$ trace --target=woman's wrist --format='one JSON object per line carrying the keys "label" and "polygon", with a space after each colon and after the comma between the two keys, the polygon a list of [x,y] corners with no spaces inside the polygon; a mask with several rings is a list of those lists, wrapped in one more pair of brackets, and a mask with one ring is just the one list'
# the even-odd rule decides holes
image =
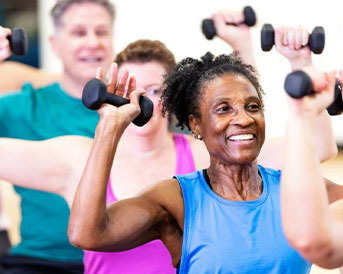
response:
{"label": "woman's wrist", "polygon": [[312,58],[296,58],[292,60],[290,60],[290,62],[292,70],[293,71],[301,70],[302,68],[306,67],[313,66]]}
{"label": "woman's wrist", "polygon": [[103,136],[103,134],[107,135],[108,134],[112,136],[116,134],[117,134],[121,135],[124,131],[126,127],[126,126],[121,123],[116,119],[113,119],[113,117],[100,117],[97,127],[96,132],[97,136],[100,132]]}

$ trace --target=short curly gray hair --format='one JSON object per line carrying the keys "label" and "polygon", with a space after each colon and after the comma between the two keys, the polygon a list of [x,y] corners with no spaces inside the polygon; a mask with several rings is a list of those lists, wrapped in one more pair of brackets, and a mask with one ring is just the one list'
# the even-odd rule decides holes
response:
{"label": "short curly gray hair", "polygon": [[55,5],[54,6],[51,11],[51,15],[53,22],[55,26],[59,26],[61,23],[61,18],[66,10],[72,5],[75,3],[84,3],[88,2],[97,4],[102,6],[107,10],[110,15],[112,20],[116,19],[115,18],[115,8],[113,4],[108,0],[57,0]]}

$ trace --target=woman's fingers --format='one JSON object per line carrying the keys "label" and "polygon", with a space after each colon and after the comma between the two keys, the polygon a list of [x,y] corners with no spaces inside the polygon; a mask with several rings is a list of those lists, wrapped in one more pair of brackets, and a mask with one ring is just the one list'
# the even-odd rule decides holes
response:
{"label": "woman's fingers", "polygon": [[115,92],[116,95],[123,97],[125,90],[127,82],[129,75],[129,71],[127,69],[123,69],[121,72],[119,79],[117,83],[116,89]]}
{"label": "woman's fingers", "polygon": [[145,90],[143,89],[137,89],[135,90],[130,93],[129,100],[130,98],[130,103],[131,103],[135,105],[139,106],[139,97],[142,96],[145,92]]}
{"label": "woman's fingers", "polygon": [[136,78],[134,75],[130,77],[129,80],[127,92],[124,96],[128,98],[133,91],[136,90]]}
{"label": "woman's fingers", "polygon": [[118,66],[116,63],[112,63],[110,69],[109,79],[108,81],[107,88],[107,92],[112,93],[116,92],[115,91],[116,81],[117,83]]}

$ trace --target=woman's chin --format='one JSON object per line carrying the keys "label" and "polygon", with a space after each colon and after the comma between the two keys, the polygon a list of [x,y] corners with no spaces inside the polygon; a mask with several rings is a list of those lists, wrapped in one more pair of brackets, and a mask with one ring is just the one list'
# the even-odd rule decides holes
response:
{"label": "woman's chin", "polygon": [[154,125],[153,127],[152,121],[149,121],[148,123],[141,127],[134,125],[136,124],[131,123],[129,127],[127,129],[129,132],[138,136],[147,136],[151,134],[154,130]]}

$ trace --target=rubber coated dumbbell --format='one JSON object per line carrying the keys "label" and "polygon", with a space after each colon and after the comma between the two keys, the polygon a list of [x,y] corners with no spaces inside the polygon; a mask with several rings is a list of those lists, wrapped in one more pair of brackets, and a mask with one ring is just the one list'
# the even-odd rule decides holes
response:
{"label": "rubber coated dumbbell", "polygon": [[[107,103],[118,107],[131,102],[127,99],[107,92],[107,88],[104,82],[98,79],[94,78],[88,81],[83,90],[82,97],[82,101],[85,106],[90,109],[95,110],[99,109],[103,103]],[[138,126],[143,126],[149,121],[152,116],[153,110],[153,105],[152,101],[148,98],[144,96],[140,96],[139,103],[141,109],[141,113],[133,120],[133,123]]]}
{"label": "rubber coated dumbbell", "polygon": [[[322,53],[323,50],[325,45],[325,35],[324,28],[320,26],[316,26],[313,30],[309,38],[309,41],[307,45],[313,53],[318,54]],[[273,26],[270,24],[266,24],[262,26],[261,35],[261,47],[263,51],[270,51],[272,48],[274,44],[275,39],[274,41],[275,34]]]}
{"label": "rubber coated dumbbell", "polygon": [[[284,87],[286,91],[291,97],[296,98],[301,98],[308,95],[314,94],[311,78],[303,71],[295,71],[289,74],[288,74],[286,78]],[[330,115],[340,115],[343,111],[342,88],[341,84],[336,80],[335,89],[334,100],[332,104],[326,109]]]}
{"label": "rubber coated dumbbell", "polygon": [[[210,40],[216,35],[216,32],[213,20],[211,19],[204,19],[202,22],[202,31],[206,38]],[[243,24],[247,25],[248,26],[254,26],[256,22],[256,15],[254,11],[251,6],[247,6],[243,8],[244,21],[239,24],[237,25]],[[236,25],[238,24],[231,23],[227,23],[227,25],[231,25],[238,26]]]}
{"label": "rubber coated dumbbell", "polygon": [[26,33],[24,29],[22,28],[14,28],[12,31],[12,33],[8,38],[10,45],[11,50],[14,55],[25,55],[27,51],[28,47],[28,41]]}

